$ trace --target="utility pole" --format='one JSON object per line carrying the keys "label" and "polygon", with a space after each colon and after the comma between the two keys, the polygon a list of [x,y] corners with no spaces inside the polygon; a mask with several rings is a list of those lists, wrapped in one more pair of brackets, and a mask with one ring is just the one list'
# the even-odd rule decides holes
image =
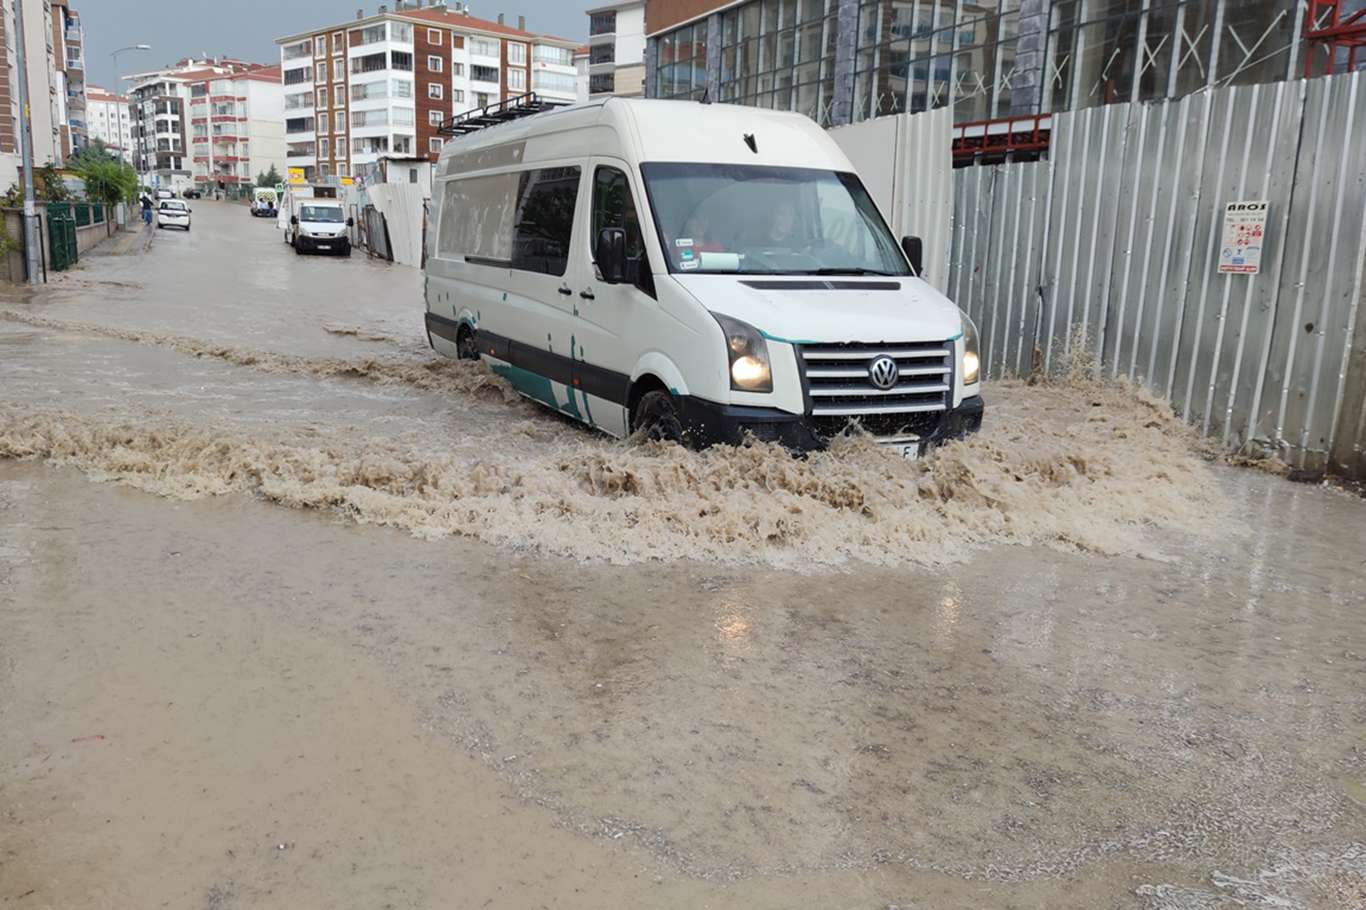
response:
{"label": "utility pole", "polygon": [[39,283],[40,253],[33,173],[33,153],[29,86],[23,8],[24,0],[15,0],[14,5],[16,24],[16,50],[18,61],[18,81],[21,112],[20,134],[24,199],[24,239],[27,282],[35,285]]}

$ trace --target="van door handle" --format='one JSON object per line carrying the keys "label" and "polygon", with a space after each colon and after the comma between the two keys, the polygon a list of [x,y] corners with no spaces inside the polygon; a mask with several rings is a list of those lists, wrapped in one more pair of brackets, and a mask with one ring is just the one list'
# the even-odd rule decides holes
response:
{"label": "van door handle", "polygon": [[580,297],[586,300],[591,301],[595,299],[595,295],[590,288],[580,292]]}
{"label": "van door handle", "polygon": [[574,293],[568,285],[558,288],[558,292],[562,295],[566,296],[570,296]]}

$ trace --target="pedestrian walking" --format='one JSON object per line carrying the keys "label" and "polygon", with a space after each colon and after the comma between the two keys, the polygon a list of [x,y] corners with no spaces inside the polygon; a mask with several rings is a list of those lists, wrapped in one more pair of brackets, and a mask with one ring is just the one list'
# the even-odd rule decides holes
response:
{"label": "pedestrian walking", "polygon": [[152,225],[153,203],[151,198],[145,191],[141,197],[140,201],[141,205],[142,217],[144,224],[148,225]]}

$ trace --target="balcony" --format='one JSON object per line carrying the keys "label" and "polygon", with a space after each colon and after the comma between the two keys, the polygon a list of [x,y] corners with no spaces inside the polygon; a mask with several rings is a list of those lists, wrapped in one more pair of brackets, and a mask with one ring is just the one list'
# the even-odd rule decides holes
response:
{"label": "balcony", "polygon": [[66,70],[84,71],[83,61],[78,58],[73,59],[69,58],[66,62]]}
{"label": "balcony", "polygon": [[65,29],[65,40],[71,43],[80,44],[83,42],[83,34],[81,29],[78,27],[69,27]]}

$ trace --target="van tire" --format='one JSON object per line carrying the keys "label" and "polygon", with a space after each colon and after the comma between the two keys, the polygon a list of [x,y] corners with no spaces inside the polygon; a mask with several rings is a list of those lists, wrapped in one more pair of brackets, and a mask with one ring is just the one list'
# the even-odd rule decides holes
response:
{"label": "van tire", "polygon": [[666,390],[656,389],[645,393],[638,403],[632,416],[632,433],[645,440],[673,442],[681,445],[685,443],[685,435],[674,396]]}
{"label": "van tire", "polygon": [[462,324],[457,333],[457,360],[479,360],[481,355],[474,332],[467,324]]}

